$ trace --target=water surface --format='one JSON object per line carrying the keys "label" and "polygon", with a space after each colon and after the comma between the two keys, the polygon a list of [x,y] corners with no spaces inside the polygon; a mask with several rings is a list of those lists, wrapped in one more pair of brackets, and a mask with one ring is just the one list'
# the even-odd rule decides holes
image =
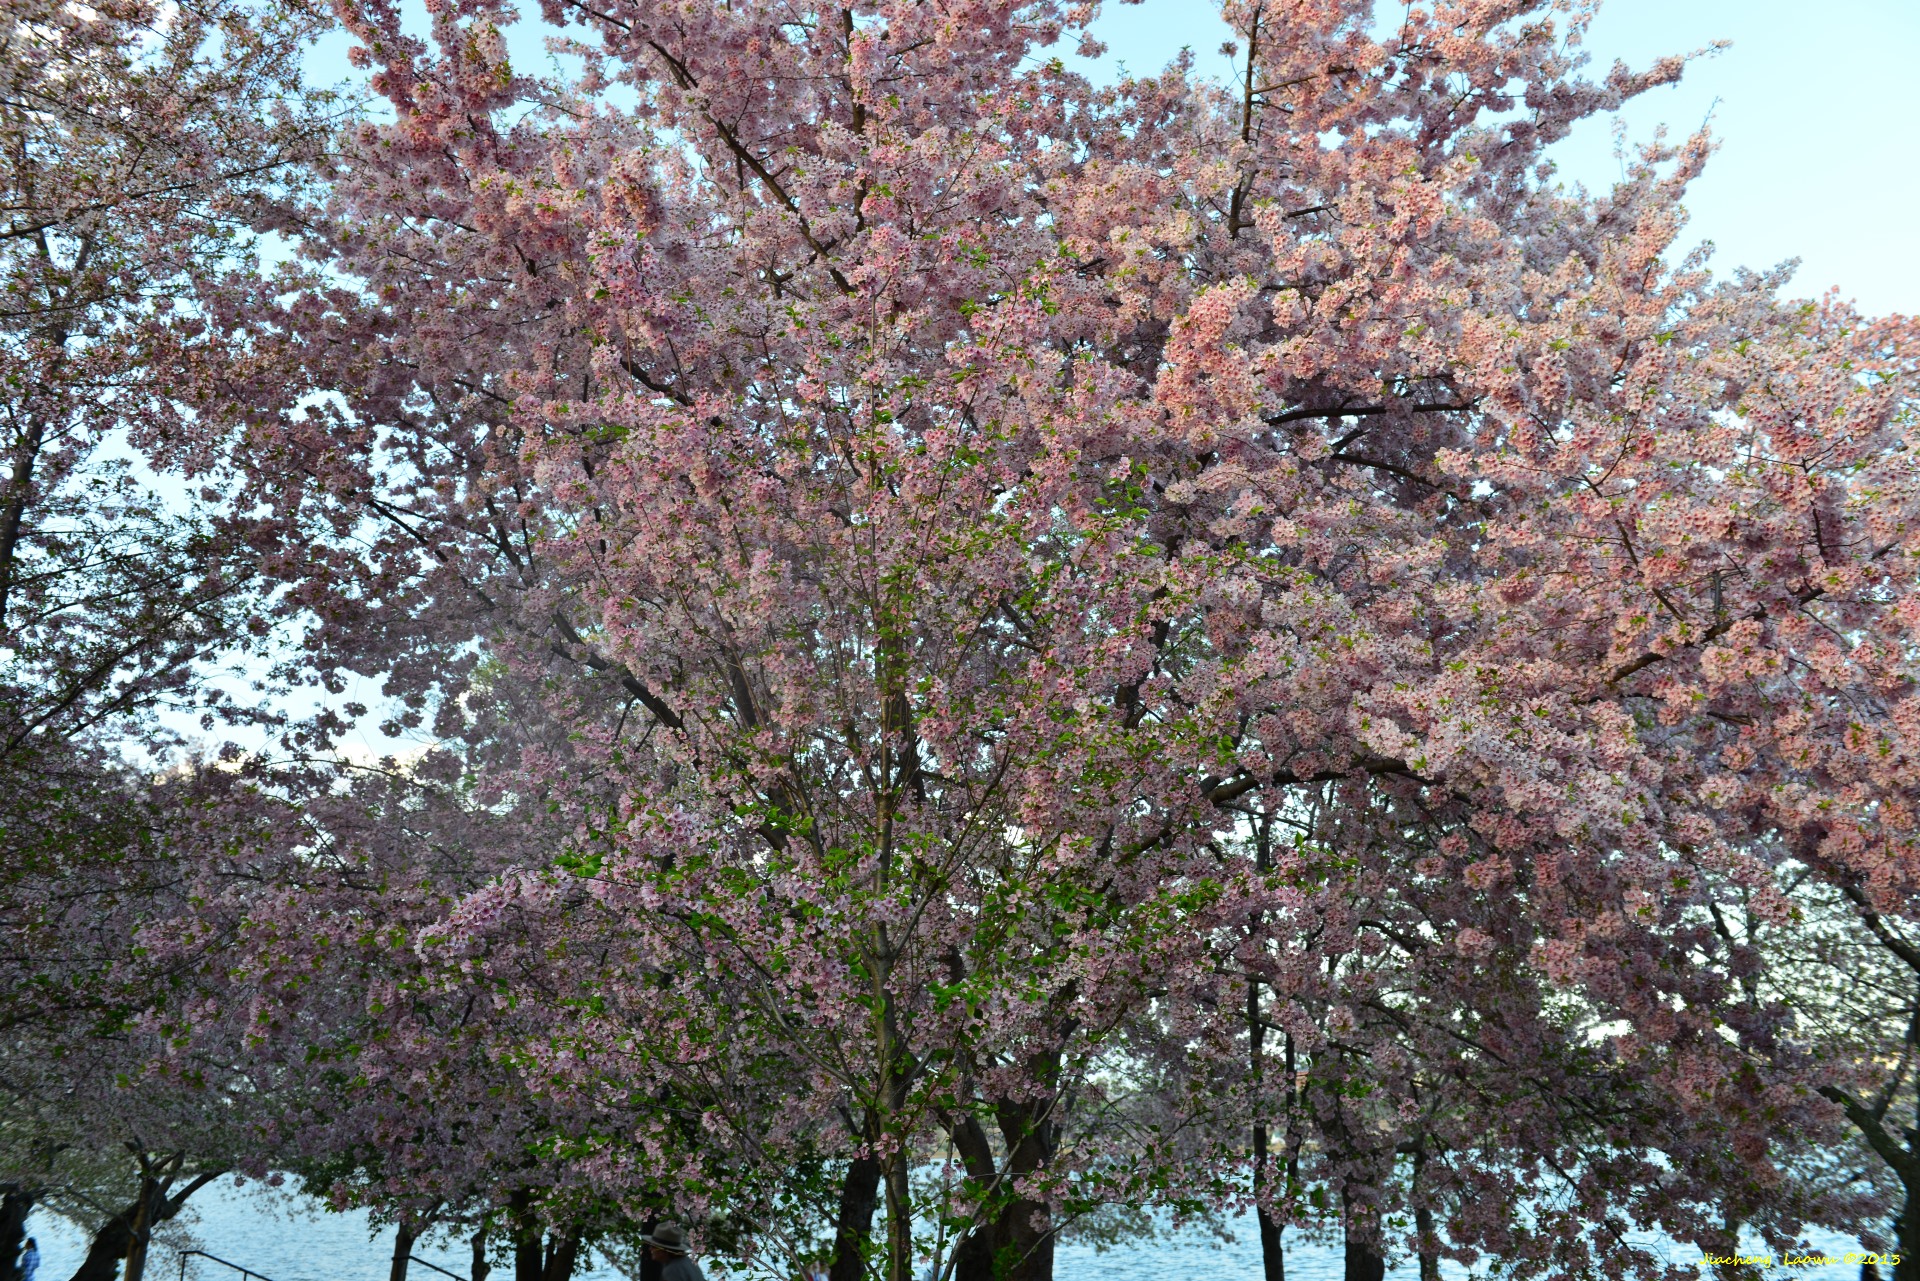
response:
{"label": "water surface", "polygon": [[[179,1223],[169,1225],[150,1258],[147,1281],[242,1281],[238,1273],[191,1257],[182,1272],[180,1249],[200,1248],[273,1281],[386,1281],[393,1245],[393,1229],[371,1230],[365,1211],[331,1213],[316,1199],[251,1183],[241,1188],[226,1179],[197,1193]],[[1262,1274],[1257,1233],[1250,1219],[1234,1226],[1231,1240],[1195,1233],[1104,1251],[1069,1242],[1058,1248],[1055,1281],[1154,1281],[1168,1277],[1258,1281]],[[28,1225],[43,1251],[39,1281],[67,1281],[81,1261],[85,1243],[75,1228],[37,1212]],[[1288,1281],[1341,1281],[1344,1271],[1339,1249],[1288,1234]],[[417,1247],[414,1255],[463,1278],[468,1277],[471,1258],[466,1242],[430,1237]],[[1770,1269],[1765,1281],[1856,1281],[1860,1266],[1838,1263],[1826,1267]],[[597,1257],[576,1272],[576,1281],[628,1281]],[[1819,1235],[1814,1242],[1829,1255],[1841,1256],[1858,1245],[1839,1236]],[[1674,1244],[1663,1253],[1682,1266],[1698,1267],[1699,1251]],[[1391,1281],[1416,1281],[1417,1267],[1407,1260],[1388,1270]],[[408,1281],[449,1281],[439,1273],[418,1267]],[[1444,1268],[1449,1278],[1465,1278],[1464,1270],[1449,1264]],[[496,1268],[495,1281],[510,1281],[510,1273]]]}

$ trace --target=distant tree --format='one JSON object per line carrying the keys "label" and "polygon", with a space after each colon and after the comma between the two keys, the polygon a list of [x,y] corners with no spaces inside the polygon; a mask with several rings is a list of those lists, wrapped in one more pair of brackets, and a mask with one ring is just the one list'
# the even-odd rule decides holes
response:
{"label": "distant tree", "polygon": [[177,495],[154,492],[139,467],[191,464],[183,427],[194,415],[180,400],[179,362],[187,357],[222,364],[244,354],[226,345],[217,292],[221,281],[252,279],[254,233],[267,216],[266,196],[297,188],[322,136],[316,103],[302,97],[298,64],[314,21],[290,6],[120,4],[89,6],[9,0],[0,17],[0,407],[0,759],[14,772],[37,760],[58,768],[57,744],[88,733],[123,734],[143,711],[190,695],[199,664],[246,641],[243,608],[256,572],[235,522],[197,504],[184,484]]}
{"label": "distant tree", "polygon": [[195,807],[191,780],[153,778],[181,736],[159,711],[214,712],[225,696],[203,683],[211,664],[249,648],[262,578],[245,536],[247,516],[176,478],[157,491],[149,469],[193,467],[183,427],[200,416],[183,402],[184,374],[248,359],[221,318],[233,294],[259,282],[252,249],[273,197],[298,190],[324,136],[326,102],[302,93],[297,68],[316,18],[289,5],[8,2],[0,6],[0,1090],[7,1112],[0,1154],[8,1173],[6,1231],[14,1236],[39,1196],[84,1220],[96,1239],[82,1276],[139,1275],[150,1230],[235,1154],[227,1117],[192,1085],[179,1092],[146,1071],[162,1042],[139,1024],[164,976],[140,969],[135,938],[145,923],[186,907],[170,824]]}

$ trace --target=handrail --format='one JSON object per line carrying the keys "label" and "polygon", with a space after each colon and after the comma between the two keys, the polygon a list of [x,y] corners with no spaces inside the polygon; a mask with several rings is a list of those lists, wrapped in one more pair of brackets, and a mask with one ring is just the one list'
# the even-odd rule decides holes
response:
{"label": "handrail", "polygon": [[[184,1281],[188,1256],[199,1256],[232,1269],[240,1273],[243,1281],[271,1281],[271,1278],[202,1250],[188,1249],[179,1252],[180,1281]],[[426,1267],[454,1281],[468,1281],[467,1277],[444,1268],[416,1255],[409,1255],[409,1265],[416,1264]]]}
{"label": "handrail", "polygon": [[181,1281],[185,1281],[185,1276],[188,1256],[203,1257],[239,1272],[244,1281],[272,1281],[268,1277],[199,1249],[188,1249],[179,1252],[179,1267]]}
{"label": "handrail", "polygon": [[457,1273],[450,1271],[416,1255],[411,1255],[408,1263],[425,1266],[455,1281],[468,1281],[468,1278]]}

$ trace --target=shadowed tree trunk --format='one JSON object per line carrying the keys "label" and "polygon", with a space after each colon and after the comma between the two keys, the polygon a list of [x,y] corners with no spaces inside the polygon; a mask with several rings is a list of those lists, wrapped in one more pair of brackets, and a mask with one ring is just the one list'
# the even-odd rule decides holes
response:
{"label": "shadowed tree trunk", "polygon": [[[1005,1262],[1000,1274],[1005,1281],[1051,1281],[1055,1243],[1050,1215],[1044,1203],[1014,1196],[1000,1213],[997,1234]],[[1039,1170],[1052,1156],[1057,1127],[1053,1115],[1053,1102],[1051,1098],[1023,1106],[1002,1105],[998,1118],[1007,1152],[1006,1171],[1010,1185]],[[1058,1054],[1037,1065],[1037,1075],[1051,1084],[1058,1077]]]}
{"label": "shadowed tree trunk", "polygon": [[488,1237],[486,1226],[482,1225],[475,1232],[471,1242],[472,1258],[470,1270],[470,1281],[486,1281],[491,1270],[491,1266],[487,1251]]}
{"label": "shadowed tree trunk", "polygon": [[509,1197],[509,1209],[514,1245],[514,1281],[543,1281],[544,1261],[542,1254],[542,1234],[540,1226],[533,1213],[531,1191],[525,1188],[518,1188]]}
{"label": "shadowed tree trunk", "polygon": [[[1270,1130],[1263,1120],[1256,1120],[1252,1130],[1253,1166],[1253,1189],[1262,1260],[1264,1281],[1285,1281],[1285,1264],[1281,1225],[1268,1206],[1271,1142]],[[1247,1022],[1250,1061],[1249,1066],[1257,1107],[1265,1080],[1265,1049],[1266,1027],[1260,1001],[1261,983],[1257,976],[1248,975]],[[1264,815],[1256,830],[1256,868],[1262,875],[1271,870],[1270,846],[1272,818]],[[1249,923],[1250,936],[1259,939],[1262,914],[1256,913]],[[1249,73],[1251,77],[1254,59],[1250,54]]]}
{"label": "shadowed tree trunk", "polygon": [[418,1228],[412,1219],[403,1219],[397,1226],[393,1252],[389,1273],[389,1281],[406,1281],[413,1246],[417,1238]]}
{"label": "shadowed tree trunk", "polygon": [[580,1244],[580,1230],[566,1230],[549,1233],[543,1264],[541,1281],[570,1281],[578,1260]]}
{"label": "shadowed tree trunk", "polygon": [[[1385,1261],[1376,1242],[1361,1229],[1356,1227],[1348,1216],[1344,1229],[1344,1281],[1384,1281]],[[1350,1204],[1343,1192],[1343,1203]]]}
{"label": "shadowed tree trunk", "polygon": [[1425,1192],[1424,1176],[1426,1163],[1427,1142],[1425,1132],[1416,1135],[1413,1148],[1413,1171],[1412,1190],[1416,1200],[1415,1219],[1420,1281],[1440,1281],[1439,1260],[1439,1242],[1432,1210],[1422,1198]]}
{"label": "shadowed tree trunk", "polygon": [[578,1229],[561,1229],[548,1233],[534,1211],[532,1189],[520,1188],[509,1195],[508,1211],[514,1246],[514,1281],[569,1281],[578,1261],[580,1242]]}
{"label": "shadowed tree trunk", "polygon": [[[982,1220],[953,1244],[952,1281],[993,1281],[995,1257],[999,1249],[998,1218],[988,1206],[982,1213]],[[995,1160],[986,1133],[977,1118],[967,1114],[954,1122],[950,1129],[955,1148],[969,1179],[982,1188],[992,1186],[996,1173]]]}
{"label": "shadowed tree trunk", "polygon": [[[650,1251],[643,1249],[641,1252],[638,1281],[661,1281],[664,1264],[653,1258]],[[642,1224],[643,1234],[650,1236],[663,1220],[657,1216],[649,1215]]]}
{"label": "shadowed tree trunk", "polygon": [[1904,1173],[1905,1196],[1898,1225],[1897,1250],[1900,1259],[1893,1270],[1893,1281],[1920,1281],[1920,1158],[1916,1158]]}
{"label": "shadowed tree trunk", "polygon": [[[1723,1248],[1725,1255],[1741,1256],[1740,1239],[1743,1223],[1730,1210],[1725,1212],[1723,1220],[1723,1232],[1727,1243]],[[1760,1269],[1755,1265],[1728,1263],[1716,1266],[1716,1273],[1722,1281],[1757,1281],[1761,1274]]]}
{"label": "shadowed tree trunk", "polygon": [[141,1281],[153,1228],[176,1217],[193,1193],[219,1177],[219,1171],[197,1175],[176,1193],[168,1195],[184,1161],[183,1154],[174,1154],[155,1162],[144,1156],[139,1157],[142,1173],[140,1191],[133,1202],[105,1222],[94,1235],[86,1255],[70,1281],[111,1281],[124,1270],[123,1281]]}
{"label": "shadowed tree trunk", "polygon": [[876,1208],[882,1171],[880,1161],[870,1156],[862,1156],[851,1161],[842,1184],[836,1223],[834,1255],[828,1273],[829,1281],[861,1281],[865,1274],[865,1257],[871,1237],[873,1216]]}
{"label": "shadowed tree trunk", "polygon": [[15,1184],[0,1184],[0,1281],[20,1281],[21,1273],[18,1261],[26,1237],[25,1224],[28,1216],[37,1199],[37,1189]]}
{"label": "shadowed tree trunk", "polygon": [[[1344,1281],[1384,1281],[1385,1261],[1379,1245],[1377,1218],[1354,1197],[1351,1175],[1342,1177],[1340,1194],[1344,1253]],[[1326,1125],[1327,1142],[1336,1150],[1364,1158],[1364,1153],[1357,1153],[1348,1127],[1336,1101],[1328,1111],[1329,1119]]]}
{"label": "shadowed tree trunk", "polygon": [[[1858,1098],[1835,1085],[1822,1086],[1820,1094],[1843,1107],[1844,1114],[1903,1186],[1903,1202],[1892,1227],[1898,1261],[1892,1268],[1892,1281],[1920,1281],[1920,1078],[1912,1082],[1913,1128],[1902,1127],[1893,1109],[1897,1102],[1904,1110],[1906,1093],[1897,1082],[1877,1099]],[[1842,891],[1878,944],[1907,967],[1912,980],[1902,1055],[1920,1051],[1920,948],[1877,915],[1862,890],[1842,886]],[[1881,1269],[1866,1263],[1861,1272],[1862,1281],[1880,1281]]]}
{"label": "shadowed tree trunk", "polygon": [[1270,1156],[1270,1136],[1266,1124],[1255,1124],[1253,1134],[1254,1183],[1255,1206],[1261,1249],[1264,1281],[1285,1281],[1285,1262],[1281,1226],[1261,1199],[1267,1191]]}
{"label": "shadowed tree trunk", "polygon": [[[1042,1168],[1052,1156],[1058,1129],[1051,1100],[1026,1105],[1003,1104],[995,1111],[1006,1154],[1004,1168],[998,1167],[985,1131],[976,1116],[961,1116],[950,1127],[954,1145],[970,1180],[984,1188],[997,1186],[1003,1189],[1000,1199],[983,1209],[983,1221],[954,1243],[952,1281],[1051,1281],[1055,1248],[1054,1229],[1046,1204],[1003,1192]],[[1035,1071],[1048,1081],[1058,1074],[1059,1057],[1056,1052],[1038,1059]]]}

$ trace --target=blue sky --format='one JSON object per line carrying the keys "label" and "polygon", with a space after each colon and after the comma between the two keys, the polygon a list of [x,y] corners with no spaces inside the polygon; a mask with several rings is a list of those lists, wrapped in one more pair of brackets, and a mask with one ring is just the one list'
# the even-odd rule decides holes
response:
{"label": "blue sky", "polygon": [[[1713,240],[1718,265],[1766,267],[1797,256],[1803,263],[1790,292],[1816,294],[1834,286],[1871,313],[1920,311],[1920,73],[1920,0],[1605,0],[1587,43],[1598,69],[1618,58],[1638,67],[1668,53],[1686,53],[1725,38],[1733,47],[1693,64],[1682,84],[1648,94],[1623,112],[1630,139],[1644,139],[1663,121],[1679,136],[1710,118],[1721,148],[1686,200],[1692,219],[1683,241]],[[1116,59],[1137,73],[1159,68],[1181,45],[1192,45],[1203,71],[1227,70],[1216,49],[1230,35],[1209,0],[1151,0],[1134,7],[1109,0],[1096,29]],[[1590,121],[1555,150],[1565,178],[1598,188],[1618,177],[1610,124]]]}

